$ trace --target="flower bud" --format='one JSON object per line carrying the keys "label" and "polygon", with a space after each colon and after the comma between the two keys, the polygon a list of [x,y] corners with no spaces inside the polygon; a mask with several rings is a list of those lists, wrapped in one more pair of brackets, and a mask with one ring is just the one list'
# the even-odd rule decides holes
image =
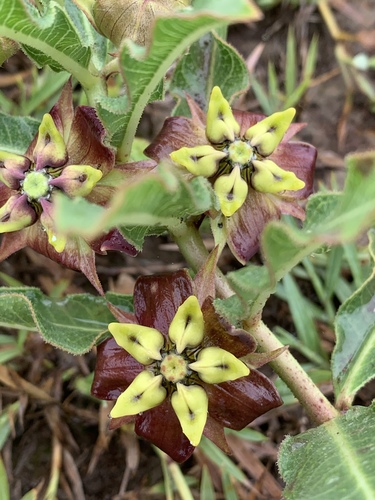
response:
{"label": "flower bud", "polygon": [[145,370],[138,374],[126,390],[118,398],[110,414],[111,418],[116,418],[124,416],[133,415],[146,411],[157,406],[162,403],[165,398],[167,393],[165,388],[161,386],[162,380],[162,376],[160,375],[155,376],[150,372]]}
{"label": "flower bud", "polygon": [[69,197],[81,196],[83,197],[88,195],[103,176],[103,173],[99,170],[88,165],[69,165],[63,169],[62,173],[57,177],[49,182],[50,185],[57,187],[64,191]]}
{"label": "flower bud", "polygon": [[254,171],[251,177],[251,183],[253,188],[258,191],[261,192],[276,194],[286,190],[293,191],[297,191],[303,188],[305,185],[304,181],[300,180],[293,172],[284,170],[271,160],[253,160]]}
{"label": "flower bud", "polygon": [[186,168],[190,172],[196,176],[201,175],[205,177],[211,177],[217,172],[220,161],[228,155],[224,152],[218,151],[208,144],[191,148],[184,147],[170,154],[172,161]]}
{"label": "flower bud", "polygon": [[158,330],[144,326],[135,324],[119,323],[111,323],[107,326],[110,332],[113,336],[117,344],[124,349],[141,364],[146,365],[151,364],[153,361],[161,359],[160,351],[164,344],[164,337]]}
{"label": "flower bud", "polygon": [[219,200],[222,213],[227,217],[231,216],[243,205],[248,193],[248,185],[241,176],[241,172],[239,166],[235,166],[230,174],[218,177],[214,184],[214,190]]}
{"label": "flower bud", "polygon": [[202,342],[204,334],[204,321],[203,316],[197,297],[192,295],[186,299],[184,303],[179,307],[169,327],[169,337],[173,343],[175,343],[177,352],[180,353],[187,347],[196,347]]}
{"label": "flower bud", "polygon": [[234,141],[236,135],[238,135],[240,131],[240,126],[235,119],[231,108],[227,100],[223,96],[219,87],[215,86],[212,91],[209,102],[207,114],[206,133],[207,139],[214,144],[219,144],[225,141],[225,140]]}
{"label": "flower bud", "polygon": [[211,384],[217,384],[228,381],[237,379],[244,376],[247,376],[250,372],[249,368],[241,361],[229,352],[218,347],[209,347],[201,350],[198,355],[197,361],[189,364],[189,368],[197,372],[202,381]]}
{"label": "flower bud", "polygon": [[18,194],[9,198],[7,202],[0,208],[0,233],[11,232],[20,230],[31,225],[36,221],[37,217],[35,210],[31,207],[27,201],[27,195],[18,195]]}
{"label": "flower bud", "polygon": [[181,383],[177,383],[177,392],[174,392],[171,399],[171,403],[180,423],[183,432],[187,437],[193,446],[198,446],[202,436],[207,419],[208,409],[208,398],[206,393],[202,387],[196,385],[186,386]]}
{"label": "flower bud", "polygon": [[101,0],[96,0],[93,7],[93,16],[97,30],[112,41],[116,46],[120,46],[123,39],[129,38],[140,45],[146,45],[150,42],[153,23],[156,17],[161,16],[165,16],[174,11],[189,5],[190,1],[185,0]]}
{"label": "flower bud", "polygon": [[296,112],[294,108],[290,108],[284,111],[275,113],[257,123],[246,131],[245,136],[250,142],[252,147],[257,148],[258,153],[263,156],[268,156],[273,153],[273,152],[282,140],[293,119]]}

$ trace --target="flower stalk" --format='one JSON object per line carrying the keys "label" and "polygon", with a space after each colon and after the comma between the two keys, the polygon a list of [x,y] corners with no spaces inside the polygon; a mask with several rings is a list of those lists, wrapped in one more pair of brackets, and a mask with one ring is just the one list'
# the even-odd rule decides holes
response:
{"label": "flower stalk", "polygon": [[[311,419],[318,425],[322,424],[338,416],[338,412],[322,393],[291,353],[287,350],[269,364],[273,369],[286,384],[304,408]],[[182,254],[190,266],[196,271],[202,266],[207,257],[208,253],[200,234],[194,225],[182,223],[178,226],[178,230],[174,227],[170,231]],[[258,344],[259,351],[269,353],[284,346],[262,321],[258,321],[254,324],[253,317],[244,322],[244,329],[250,332]],[[215,281],[217,295],[222,298],[229,298],[233,293],[223,273],[217,267]]]}

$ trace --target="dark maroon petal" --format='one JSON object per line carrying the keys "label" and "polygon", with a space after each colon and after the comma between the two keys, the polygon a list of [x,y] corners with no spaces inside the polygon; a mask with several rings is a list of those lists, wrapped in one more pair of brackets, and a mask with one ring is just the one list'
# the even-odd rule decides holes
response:
{"label": "dark maroon petal", "polygon": [[202,343],[202,347],[207,347],[216,346],[230,352],[237,357],[242,357],[254,351],[256,347],[256,343],[251,335],[242,330],[236,330],[232,331],[232,327],[222,318],[219,317],[214,308],[211,297],[205,301],[202,307],[205,325],[205,334]]}
{"label": "dark maroon petal", "polygon": [[74,110],[72,98],[72,86],[71,79],[69,79],[63,88],[60,96],[58,101],[53,107],[50,112],[53,119],[57,128],[62,135],[65,141],[68,139],[74,115]]}
{"label": "dark maroon petal", "polygon": [[91,392],[95,397],[105,400],[113,400],[118,398],[120,394],[124,392],[137,375],[144,370],[144,366],[137,361],[125,350],[117,344],[113,338],[109,338],[97,346],[97,360]]}
{"label": "dark maroon petal", "polygon": [[286,215],[290,215],[297,218],[301,220],[305,220],[305,212],[304,208],[300,206],[298,202],[293,200],[287,199],[274,195],[268,195],[269,198],[272,199],[279,212]]}
{"label": "dark maroon petal", "polygon": [[0,182],[0,208],[7,202],[9,198],[15,194],[16,194],[16,191],[15,191],[4,184]]}
{"label": "dark maroon petal", "polygon": [[228,454],[232,453],[231,452],[225,437],[223,425],[213,418],[208,414],[207,421],[204,430],[203,434],[209,439],[217,446],[223,451]]}
{"label": "dark maroon petal", "polygon": [[215,297],[215,286],[216,268],[219,256],[219,247],[217,246],[211,252],[206,260],[197,273],[194,278],[194,282],[197,296],[200,306],[201,306],[208,297]]}
{"label": "dark maroon petal", "polygon": [[260,121],[267,117],[266,115],[253,113],[237,110],[233,110],[234,117],[240,126],[240,136],[242,137],[248,129]]}
{"label": "dark maroon petal", "polygon": [[281,143],[272,154],[269,158],[273,161],[280,167],[285,170],[294,172],[299,179],[305,182],[305,186],[303,189],[296,191],[286,191],[280,195],[292,199],[306,199],[313,191],[314,173],[317,154],[316,148],[307,143],[297,142],[290,142],[288,143]]}
{"label": "dark maroon petal", "polygon": [[27,236],[26,238],[27,233],[32,227],[26,228],[20,231],[13,232],[7,233],[1,235],[0,256],[0,262],[1,262],[17,251],[27,246]]}
{"label": "dark maroon petal", "polygon": [[151,276],[142,276],[136,280],[134,291],[134,305],[135,313],[138,323],[142,325],[157,329],[166,336],[171,322],[175,315],[178,308],[187,298],[193,294],[193,283],[186,269],[175,272]]}
{"label": "dark maroon petal", "polygon": [[271,381],[264,375],[256,370],[251,370],[249,375],[238,379],[220,384],[202,384],[207,393],[209,401],[208,411],[211,416],[224,426],[237,430],[241,430],[256,418],[270,410],[281,405],[282,401],[278,394],[276,389]]}
{"label": "dark maroon petal", "polygon": [[145,149],[144,153],[155,161],[160,162],[162,159],[169,158],[170,153],[179,149],[182,147],[193,147],[199,145],[203,145],[208,143],[205,133],[205,129],[197,125],[190,119],[183,117],[171,117],[166,120],[161,131],[152,143],[152,144]]}
{"label": "dark maroon petal", "polygon": [[190,442],[188,438],[183,433],[179,421],[170,403],[170,395],[162,404],[137,416],[135,423],[135,431],[138,435],[151,442],[171,457],[176,462],[181,463],[188,459],[192,454],[195,448]]}
{"label": "dark maroon petal", "polygon": [[99,169],[106,175],[114,166],[115,155],[113,150],[104,145],[102,141],[105,134],[104,128],[98,118],[94,109],[86,106],[81,106],[76,109],[67,145],[66,144],[69,156],[68,164],[77,165],[81,164],[85,165],[89,165]]}
{"label": "dark maroon petal", "polygon": [[229,218],[225,219],[225,227],[227,235],[227,242],[233,254],[241,263],[245,264],[259,249],[260,239],[261,234],[267,222],[280,218],[280,211],[273,202],[272,198],[263,193],[258,192],[249,187],[249,193],[242,207]]}
{"label": "dark maroon petal", "polygon": [[90,242],[90,246],[96,253],[105,254],[110,250],[123,252],[133,257],[137,255],[138,253],[137,249],[127,241],[117,229],[115,229],[95,240]]}
{"label": "dark maroon petal", "polygon": [[128,416],[115,418],[111,418],[109,424],[109,430],[115,430],[123,425],[126,425],[134,421],[136,417],[136,415],[132,415]]}
{"label": "dark maroon petal", "polygon": [[[18,247],[17,250],[27,245],[39,253],[73,270],[82,272],[101,295],[104,293],[96,271],[95,260],[95,253],[83,239],[79,237],[69,238],[64,250],[60,253],[55,250],[53,246],[49,244],[47,235],[39,220],[34,225],[19,232],[15,233],[9,233],[9,235],[14,234],[14,240],[18,238],[22,238],[22,246]],[[13,245],[18,246],[18,241],[13,241]],[[0,251],[0,259],[3,257]]]}

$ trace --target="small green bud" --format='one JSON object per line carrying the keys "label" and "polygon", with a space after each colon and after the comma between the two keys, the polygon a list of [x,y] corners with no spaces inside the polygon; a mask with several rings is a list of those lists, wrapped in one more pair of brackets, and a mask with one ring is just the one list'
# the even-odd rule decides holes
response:
{"label": "small green bud", "polygon": [[50,185],[58,187],[71,197],[80,196],[84,197],[88,195],[103,176],[103,173],[99,170],[88,165],[70,165],[65,167],[60,175],[50,181]]}
{"label": "small green bud", "polygon": [[248,192],[248,185],[241,176],[240,168],[237,164],[229,175],[222,175],[218,177],[214,184],[214,190],[219,200],[222,213],[227,217],[232,216],[243,204],[246,199]]}
{"label": "small green bud", "polygon": [[207,419],[208,411],[208,398],[206,393],[202,387],[196,385],[186,386],[178,382],[177,387],[177,392],[174,392],[171,399],[171,403],[181,425],[182,430],[193,446],[198,446],[202,436]]}
{"label": "small green bud", "polygon": [[153,373],[145,370],[138,374],[130,385],[118,398],[110,414],[111,418],[116,418],[131,415],[135,415],[155,407],[162,403],[168,393],[162,385],[162,376],[160,375],[155,376]]}
{"label": "small green bud", "polygon": [[241,361],[229,352],[218,347],[209,347],[201,350],[198,355],[197,361],[189,364],[189,368],[197,372],[200,378],[205,382],[211,384],[217,384],[228,381],[237,379],[244,376],[247,376],[250,372],[249,368]]}
{"label": "small green bud", "polygon": [[160,351],[164,344],[164,337],[158,330],[141,325],[124,323],[110,323],[108,326],[109,331],[113,336],[117,344],[124,349],[140,363],[147,365],[156,360],[161,360],[161,356]]}
{"label": "small green bud", "polygon": [[293,191],[297,191],[301,189],[305,186],[305,183],[296,176],[293,172],[284,170],[271,160],[261,160],[263,161],[253,160],[254,171],[251,177],[251,183],[253,188],[258,191],[261,192],[276,194],[286,190]]}
{"label": "small green bud", "polygon": [[207,114],[206,135],[209,141],[215,144],[219,144],[225,141],[225,140],[234,141],[236,135],[238,135],[240,131],[240,126],[234,117],[232,110],[227,100],[223,96],[219,87],[215,86],[212,91],[209,102]]}
{"label": "small green bud", "polygon": [[256,147],[259,154],[266,157],[272,154],[282,140],[293,119],[296,112],[294,108],[290,108],[284,111],[275,113],[264,119],[248,129],[245,134],[245,138],[249,140],[253,148]]}
{"label": "small green bud", "polygon": [[185,301],[178,309],[169,327],[169,337],[172,342],[175,343],[177,352],[180,353],[187,347],[196,347],[202,342],[204,334],[204,321],[202,312],[198,300],[196,296],[190,296]]}
{"label": "small green bud", "polygon": [[217,173],[219,162],[228,155],[223,152],[218,151],[210,145],[203,145],[191,148],[184,147],[171,153],[170,156],[175,163],[184,167],[190,172],[196,176],[201,175],[205,177],[210,177]]}

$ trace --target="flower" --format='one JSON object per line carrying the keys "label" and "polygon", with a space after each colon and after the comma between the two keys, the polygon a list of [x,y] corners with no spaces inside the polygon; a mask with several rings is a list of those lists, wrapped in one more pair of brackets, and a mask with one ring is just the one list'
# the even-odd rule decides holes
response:
{"label": "flower", "polygon": [[136,283],[134,293],[134,316],[128,316],[125,323],[110,323],[109,330],[113,336],[99,345],[92,394],[100,399],[117,400],[110,414],[112,429],[134,420],[136,433],[155,444],[179,463],[185,460],[192,454],[203,433],[225,451],[229,452],[224,433],[224,427],[240,430],[258,416],[282,404],[277,392],[269,379],[256,370],[251,369],[240,359],[255,350],[255,342],[247,332],[232,328],[216,314],[212,301],[203,282],[193,282],[185,269],[171,274],[140,277]]}
{"label": "flower", "polygon": [[107,250],[120,250],[134,256],[137,251],[115,230],[103,235],[95,241],[89,242],[80,237],[68,238],[56,232],[53,220],[54,197],[56,193],[61,192],[72,198],[79,196],[87,198],[91,202],[103,205],[108,201],[115,187],[123,178],[121,171],[114,168],[115,155],[113,151],[103,143],[104,130],[95,113],[94,109],[87,106],[73,108],[71,81],[64,88],[59,100],[49,113],[44,115],[37,134],[24,155],[0,151],[0,231],[3,235],[0,248],[0,262],[22,247],[28,246],[54,260],[63,264],[72,269],[82,271],[99,291],[103,291],[95,270],[94,252],[105,254]]}
{"label": "flower", "polygon": [[240,262],[245,263],[258,251],[260,235],[265,225],[269,220],[279,218],[281,214],[290,214],[303,220],[305,215],[304,210],[297,202],[306,198],[312,193],[314,168],[316,159],[316,150],[313,146],[300,142],[289,142],[290,138],[302,128],[305,124],[290,124],[296,111],[291,108],[268,117],[232,109],[218,87],[213,87],[206,117],[194,102],[189,100],[192,118],[174,117],[167,119],[162,130],[156,139],[146,150],[146,154],[158,162],[169,157],[178,166],[193,175],[201,175],[209,179],[218,198],[220,209],[219,214],[213,210],[210,214],[215,236],[217,228],[222,228],[226,239],[233,253]]}

